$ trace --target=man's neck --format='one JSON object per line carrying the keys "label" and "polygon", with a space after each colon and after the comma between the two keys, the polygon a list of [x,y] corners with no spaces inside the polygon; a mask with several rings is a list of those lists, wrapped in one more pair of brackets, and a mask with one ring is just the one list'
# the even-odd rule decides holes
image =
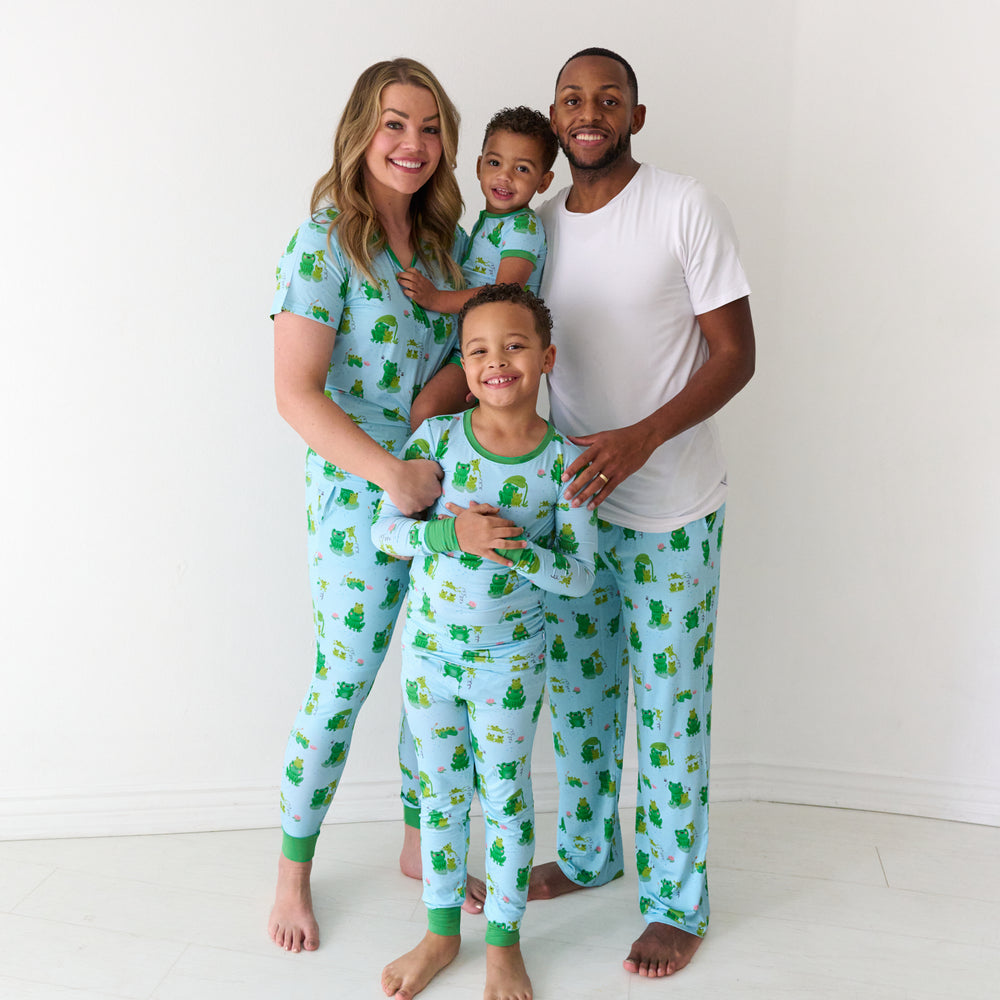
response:
{"label": "man's neck", "polygon": [[566,209],[571,212],[584,214],[593,212],[605,206],[625,188],[636,174],[641,164],[629,156],[607,170],[585,170],[571,166],[572,186],[566,201]]}

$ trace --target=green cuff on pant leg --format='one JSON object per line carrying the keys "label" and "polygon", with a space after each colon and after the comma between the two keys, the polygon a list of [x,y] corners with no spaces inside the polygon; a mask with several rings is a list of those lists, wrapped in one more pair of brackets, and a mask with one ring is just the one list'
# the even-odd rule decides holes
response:
{"label": "green cuff on pant leg", "polygon": [[460,934],[461,906],[456,907],[434,908],[427,907],[428,931],[443,936],[455,936]]}
{"label": "green cuff on pant leg", "polygon": [[420,809],[404,804],[404,822],[406,826],[419,829],[420,825]]}
{"label": "green cuff on pant leg", "polygon": [[282,854],[289,860],[297,862],[309,862],[314,856],[316,843],[319,833],[306,837],[294,837],[283,831],[282,836]]}
{"label": "green cuff on pant leg", "polygon": [[485,937],[485,944],[501,946],[510,946],[519,943],[519,929],[511,929],[504,925],[490,921],[487,926]]}

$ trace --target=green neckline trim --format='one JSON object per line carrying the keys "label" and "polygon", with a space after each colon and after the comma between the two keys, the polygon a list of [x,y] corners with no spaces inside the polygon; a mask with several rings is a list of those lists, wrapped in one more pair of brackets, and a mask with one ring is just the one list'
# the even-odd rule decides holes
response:
{"label": "green neckline trim", "polygon": [[520,464],[528,461],[540,455],[553,439],[556,432],[551,422],[546,421],[547,429],[540,443],[529,453],[518,456],[505,456],[494,454],[483,447],[476,438],[473,431],[471,421],[473,412],[477,407],[465,411],[463,415],[463,426],[467,439],[477,453],[493,462],[508,465]]}
{"label": "green neckline trim", "polygon": [[[385,250],[393,264],[401,271],[405,269],[401,264],[390,246],[386,242]],[[414,253],[410,266],[411,267],[415,266],[418,260],[416,253]]]}

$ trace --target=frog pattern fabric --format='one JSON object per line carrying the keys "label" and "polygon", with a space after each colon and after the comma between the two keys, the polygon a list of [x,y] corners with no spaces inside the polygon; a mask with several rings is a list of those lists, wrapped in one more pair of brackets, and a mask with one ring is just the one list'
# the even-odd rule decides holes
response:
{"label": "frog pattern fabric", "polygon": [[542,222],[531,208],[524,207],[513,212],[499,215],[482,210],[469,236],[466,250],[462,257],[457,257],[468,287],[476,287],[495,283],[501,261],[507,257],[520,257],[533,262],[534,268],[526,284],[527,289],[538,294],[547,251],[546,237]]}
{"label": "frog pattern fabric", "polygon": [[[318,832],[343,774],[356,719],[386,652],[395,619],[403,606],[409,567],[375,549],[370,536],[371,519],[381,491],[375,485],[343,471],[309,450],[306,459],[306,516],[316,652],[313,677],[289,737],[280,801],[285,856],[302,862],[312,857]],[[372,264],[375,282],[366,279],[346,260],[334,232],[328,244],[327,233],[336,210],[328,209],[302,224],[289,242],[280,260],[271,312],[291,311],[337,331],[324,392],[381,446],[396,453],[408,433],[410,403],[421,387],[443,364],[457,355],[453,317],[427,312],[412,304],[394,278],[400,267],[390,250],[378,254]],[[405,720],[401,720],[400,761],[404,806],[420,807],[416,762]],[[446,283],[443,275],[414,262],[432,280]],[[465,250],[465,234],[456,230],[455,253]]]}
{"label": "frog pattern fabric", "polygon": [[[529,770],[532,743],[544,689],[545,637],[542,591],[582,597],[593,583],[597,520],[586,508],[572,508],[561,497],[561,472],[580,452],[549,426],[543,441],[529,455],[513,458],[492,455],[477,444],[468,413],[425,420],[407,444],[408,453],[437,460],[444,470],[443,493],[423,521],[404,517],[383,497],[371,534],[378,545],[393,556],[412,559],[410,588],[404,625],[402,681],[405,711],[414,739],[421,789],[421,846],[425,887],[423,897],[430,913],[460,907],[465,893],[469,808],[474,788],[479,792],[486,824],[487,942],[506,945],[516,940],[525,905],[533,851],[533,807]],[[529,547],[504,551],[516,563],[512,569],[459,551],[447,502],[467,506],[471,500],[493,504],[522,529]]]}
{"label": "frog pattern fabric", "polygon": [[714,639],[725,507],[672,533],[645,533],[599,521],[596,585],[585,598],[565,600],[546,595],[546,634],[549,665],[547,684],[560,789],[558,862],[563,872],[578,885],[601,885],[624,874],[618,807],[630,672],[633,684],[639,769],[635,840],[641,911],[647,922],[675,923],[691,934],[704,935],[709,919],[707,882],[708,786]]}
{"label": "frog pattern fabric", "polygon": [[[303,223],[290,240],[278,265],[271,314],[290,312],[320,322],[337,332],[324,392],[386,449],[395,452],[409,432],[408,414],[411,403],[428,380],[449,360],[458,361],[457,328],[452,315],[430,312],[411,302],[395,278],[403,268],[388,247],[372,260],[373,282],[360,273],[341,250],[335,229],[327,243],[327,233],[337,211],[329,207]],[[439,269],[425,267],[415,256],[411,264],[440,288],[455,288],[454,283]],[[456,228],[453,256],[460,260],[469,241],[461,228]]]}

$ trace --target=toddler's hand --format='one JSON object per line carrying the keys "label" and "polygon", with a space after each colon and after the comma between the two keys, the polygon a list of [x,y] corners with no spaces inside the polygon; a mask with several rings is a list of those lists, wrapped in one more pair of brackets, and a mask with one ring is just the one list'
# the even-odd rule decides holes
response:
{"label": "toddler's hand", "polygon": [[414,267],[409,267],[400,272],[396,276],[399,283],[407,296],[424,308],[429,308],[435,311],[432,303],[437,290],[431,281]]}

